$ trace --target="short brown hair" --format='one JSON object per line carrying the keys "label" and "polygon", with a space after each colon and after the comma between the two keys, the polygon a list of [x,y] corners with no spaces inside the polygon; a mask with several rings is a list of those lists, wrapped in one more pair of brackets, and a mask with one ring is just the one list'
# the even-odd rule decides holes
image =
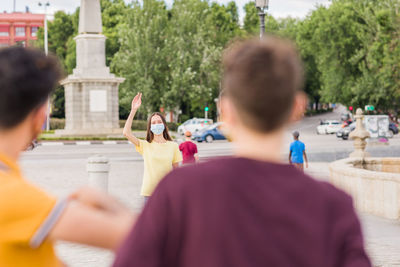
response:
{"label": "short brown hair", "polygon": [[172,141],[172,139],[169,134],[168,127],[165,118],[161,113],[157,112],[156,112],[152,114],[151,115],[148,120],[147,126],[147,130],[146,139],[150,144],[152,142],[154,138],[154,134],[153,133],[150,129],[151,129],[151,121],[152,117],[156,115],[160,116],[165,128],[164,127],[163,135],[164,139],[168,141]]}
{"label": "short brown hair", "polygon": [[15,127],[19,124],[34,110],[44,104],[57,85],[63,74],[60,67],[59,61],[53,56],[47,56],[41,51],[37,49],[14,46],[0,49],[0,129],[10,129]]}
{"label": "short brown hair", "polygon": [[225,52],[223,63],[224,72],[223,79],[223,95],[228,97],[233,102],[244,125],[259,132],[267,133],[277,129],[285,124],[289,118],[296,92],[302,89],[303,79],[303,73],[301,61],[292,43],[276,37],[268,36],[267,38],[242,41],[234,44]]}

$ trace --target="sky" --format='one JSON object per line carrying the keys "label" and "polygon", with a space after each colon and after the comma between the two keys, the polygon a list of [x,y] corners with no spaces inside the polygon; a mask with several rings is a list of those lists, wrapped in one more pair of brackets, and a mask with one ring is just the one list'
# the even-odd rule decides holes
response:
{"label": "sky", "polygon": [[[323,5],[328,6],[331,0],[270,0],[268,13],[272,14],[275,17],[286,17],[288,16],[300,18],[304,18],[311,10],[315,9],[315,5]],[[16,0],[16,11],[24,12],[27,5],[32,13],[43,13],[43,7],[38,6],[38,2],[49,2],[48,13],[52,15],[55,11],[62,10],[68,13],[72,13],[80,4],[80,0]],[[13,10],[14,0],[0,0],[0,12],[6,11],[11,13]],[[235,0],[235,1],[239,8],[239,13],[241,18],[244,16],[243,7],[249,0]],[[232,0],[210,0],[210,1],[215,1],[219,3],[226,4]],[[172,4],[173,0],[165,0],[170,7]],[[126,2],[130,2],[130,0],[125,0]]]}

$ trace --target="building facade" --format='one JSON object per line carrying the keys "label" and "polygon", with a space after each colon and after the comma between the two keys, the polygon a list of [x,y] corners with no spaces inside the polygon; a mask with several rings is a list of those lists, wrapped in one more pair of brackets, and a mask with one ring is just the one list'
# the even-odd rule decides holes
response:
{"label": "building facade", "polygon": [[30,46],[30,41],[38,39],[36,35],[39,27],[43,27],[44,23],[45,15],[43,14],[36,14],[28,13],[17,12],[13,13],[0,13],[0,47],[3,47],[15,45],[20,45],[25,47]]}

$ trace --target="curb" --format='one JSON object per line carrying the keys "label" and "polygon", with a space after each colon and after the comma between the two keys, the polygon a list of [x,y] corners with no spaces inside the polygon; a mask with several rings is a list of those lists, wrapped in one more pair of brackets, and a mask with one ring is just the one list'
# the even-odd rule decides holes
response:
{"label": "curb", "polygon": [[36,145],[39,146],[53,146],[76,145],[80,146],[93,145],[111,145],[126,144],[130,144],[130,142],[128,141],[66,141],[64,142],[40,142]]}

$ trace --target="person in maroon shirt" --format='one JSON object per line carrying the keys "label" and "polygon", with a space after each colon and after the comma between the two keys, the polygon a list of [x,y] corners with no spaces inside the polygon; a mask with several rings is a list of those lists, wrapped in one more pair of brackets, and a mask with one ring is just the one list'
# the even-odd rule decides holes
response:
{"label": "person in maroon shirt", "polygon": [[198,159],[197,152],[198,154],[197,145],[195,144],[191,141],[191,137],[192,135],[190,131],[186,131],[185,134],[185,142],[181,143],[179,146],[179,148],[182,153],[183,159],[182,164],[193,163],[194,163],[199,160]]}
{"label": "person in maroon shirt", "polygon": [[284,132],[288,125],[302,116],[306,105],[305,96],[302,92],[302,71],[300,59],[292,45],[286,41],[269,36],[261,40],[249,40],[234,44],[224,55],[223,89],[220,105],[222,119],[234,146],[234,156],[180,168],[170,173],[160,182],[130,234],[116,256],[114,267],[136,266],[141,267],[287,267],[371,267],[370,262],[364,248],[360,224],[349,196],[328,183],[317,181],[290,165],[283,163],[280,154],[284,140]]}

